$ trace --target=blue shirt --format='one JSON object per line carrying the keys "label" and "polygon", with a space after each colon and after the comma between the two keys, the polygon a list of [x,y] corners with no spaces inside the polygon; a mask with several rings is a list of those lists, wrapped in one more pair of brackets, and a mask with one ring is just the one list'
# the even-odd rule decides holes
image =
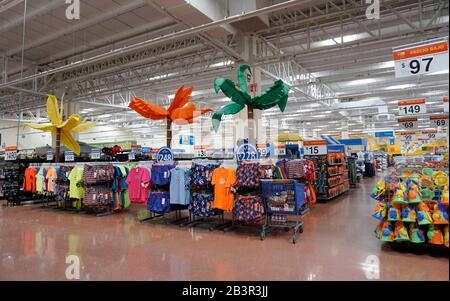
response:
{"label": "blue shirt", "polygon": [[188,205],[190,202],[190,171],[189,169],[177,167],[171,170],[170,193],[170,204]]}

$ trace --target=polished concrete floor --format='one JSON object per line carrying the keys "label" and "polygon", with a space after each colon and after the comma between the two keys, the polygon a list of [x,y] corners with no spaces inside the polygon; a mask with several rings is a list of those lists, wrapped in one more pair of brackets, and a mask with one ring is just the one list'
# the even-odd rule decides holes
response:
{"label": "polished concrete floor", "polygon": [[393,280],[449,280],[449,260],[447,256],[411,250],[395,250],[373,237],[373,231],[377,223],[370,215],[376,203],[368,197],[375,180],[366,179],[358,189],[353,189],[344,196],[324,204],[316,204],[305,218],[304,233],[300,235],[296,245],[291,244],[289,233],[281,231],[267,236],[265,241],[260,241],[258,232],[244,231],[234,232],[210,231],[200,228],[181,227],[152,222],[136,223],[136,213],[140,208],[134,205],[129,212],[111,216],[97,217],[46,210],[30,207],[0,208],[0,280],[66,280],[66,255],[77,255],[81,262],[80,279],[85,280],[366,280],[370,279]]}

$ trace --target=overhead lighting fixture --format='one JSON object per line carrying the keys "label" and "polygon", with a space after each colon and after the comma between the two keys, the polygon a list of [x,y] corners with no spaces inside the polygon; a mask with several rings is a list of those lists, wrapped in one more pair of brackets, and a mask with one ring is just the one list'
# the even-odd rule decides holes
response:
{"label": "overhead lighting fixture", "polygon": [[347,84],[347,86],[356,86],[368,84],[373,83],[375,83],[377,80],[373,78],[368,78],[366,79],[361,79],[350,81]]}
{"label": "overhead lighting fixture", "polygon": [[212,64],[208,67],[213,68],[218,67],[222,67],[234,64],[234,61],[230,60],[225,60],[227,61],[223,61],[216,63]]}
{"label": "overhead lighting fixture", "polygon": [[385,90],[394,90],[405,89],[415,87],[418,85],[414,84],[402,84],[400,85],[394,85],[383,88]]}

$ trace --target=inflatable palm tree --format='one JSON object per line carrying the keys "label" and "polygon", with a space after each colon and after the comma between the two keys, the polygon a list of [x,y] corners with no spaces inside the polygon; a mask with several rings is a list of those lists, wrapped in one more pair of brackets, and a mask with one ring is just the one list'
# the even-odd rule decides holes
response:
{"label": "inflatable palm tree", "polygon": [[192,124],[197,114],[201,115],[212,110],[208,108],[198,110],[195,104],[189,101],[193,88],[184,88],[183,84],[177,91],[173,100],[168,109],[145,101],[137,97],[136,97],[130,102],[129,107],[142,116],[154,120],[158,120],[167,119],[167,146],[170,147],[172,138],[171,129],[171,123],[173,122],[179,125],[187,124]]}
{"label": "inflatable palm tree", "polygon": [[281,80],[276,80],[272,86],[266,90],[260,95],[252,98],[248,92],[248,88],[244,73],[246,69],[251,75],[251,69],[249,65],[243,63],[237,71],[237,78],[240,88],[237,88],[232,80],[225,78],[217,78],[214,82],[214,87],[217,94],[220,90],[233,101],[218,111],[212,116],[212,121],[214,130],[217,131],[223,115],[233,115],[238,113],[247,106],[250,110],[254,109],[265,110],[271,108],[277,105],[283,113],[284,112],[288,98],[289,87]]}
{"label": "inflatable palm tree", "polygon": [[78,133],[86,131],[95,126],[95,122],[83,122],[83,118],[77,114],[73,114],[68,117],[67,120],[63,121],[63,97],[61,101],[61,107],[58,109],[58,102],[56,96],[50,94],[47,99],[47,103],[46,105],[48,117],[51,123],[49,124],[23,123],[24,125],[38,130],[50,132],[56,137],[55,154],[55,161],[59,163],[60,153],[60,146],[61,142],[69,149],[78,155],[80,154],[80,147],[77,141],[73,138],[72,133]]}

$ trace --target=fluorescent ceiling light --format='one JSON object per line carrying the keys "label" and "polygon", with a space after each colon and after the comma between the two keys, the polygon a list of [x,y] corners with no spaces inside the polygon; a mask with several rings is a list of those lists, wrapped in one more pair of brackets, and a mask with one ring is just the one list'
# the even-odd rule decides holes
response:
{"label": "fluorescent ceiling light", "polygon": [[368,84],[373,83],[375,83],[377,80],[373,78],[368,78],[366,79],[361,79],[350,81],[347,84],[347,86],[355,86]]}
{"label": "fluorescent ceiling light", "polygon": [[110,114],[103,114],[96,117],[101,118],[108,118],[113,116]]}
{"label": "fluorescent ceiling light", "polygon": [[384,90],[391,90],[404,89],[411,88],[417,86],[416,84],[404,84],[400,85],[395,85],[389,86],[384,88]]}
{"label": "fluorescent ceiling light", "polygon": [[234,64],[234,61],[228,60],[227,61],[223,61],[209,65],[211,66],[208,67],[212,68],[217,67],[221,67],[230,65]]}
{"label": "fluorescent ceiling light", "polygon": [[380,68],[391,68],[395,67],[395,62],[393,61],[388,61],[386,62],[380,63]]}

